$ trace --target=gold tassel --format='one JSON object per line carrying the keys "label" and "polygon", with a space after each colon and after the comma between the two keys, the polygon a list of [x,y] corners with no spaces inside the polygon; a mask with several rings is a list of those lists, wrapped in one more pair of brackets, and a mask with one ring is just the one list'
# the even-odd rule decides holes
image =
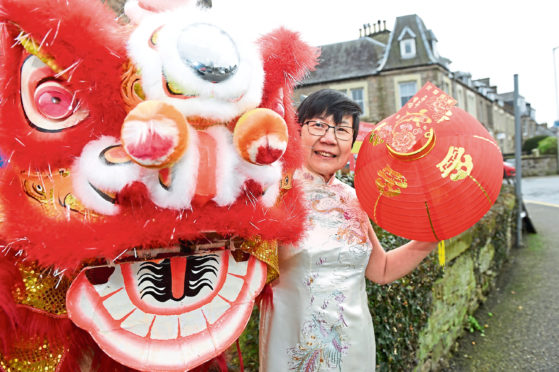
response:
{"label": "gold tassel", "polygon": [[445,245],[444,240],[443,240],[438,243],[438,257],[440,266],[445,266]]}

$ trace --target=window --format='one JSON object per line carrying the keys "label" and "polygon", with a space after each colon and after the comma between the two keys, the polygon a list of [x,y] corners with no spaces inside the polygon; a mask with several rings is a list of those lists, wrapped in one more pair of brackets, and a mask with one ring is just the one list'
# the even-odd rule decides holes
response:
{"label": "window", "polygon": [[416,46],[415,41],[416,35],[410,27],[405,26],[401,32],[397,40],[400,44],[400,54],[402,59],[408,59],[416,57]]}
{"label": "window", "polygon": [[442,90],[449,95],[453,95],[452,94],[451,90],[450,85],[447,81],[443,81],[442,86]]}
{"label": "window", "polygon": [[413,96],[417,91],[417,83],[416,81],[412,81],[410,82],[400,82],[399,84],[400,102],[400,107],[402,107],[406,104],[408,100],[412,98]]}
{"label": "window", "polygon": [[435,58],[439,58],[440,56],[438,51],[437,42],[436,40],[432,40],[431,42],[431,46],[433,54]]}
{"label": "window", "polygon": [[414,58],[416,55],[415,39],[414,39],[408,38],[410,39],[404,39],[400,41],[400,50],[402,59],[407,59]]}
{"label": "window", "polygon": [[351,99],[357,103],[361,109],[363,114],[365,112],[364,107],[364,95],[363,88],[353,88],[355,89],[350,89],[351,95]]}

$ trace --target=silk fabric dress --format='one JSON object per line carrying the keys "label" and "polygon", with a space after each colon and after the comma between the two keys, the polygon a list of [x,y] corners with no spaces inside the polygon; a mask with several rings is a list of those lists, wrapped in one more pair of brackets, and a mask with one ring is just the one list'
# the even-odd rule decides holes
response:
{"label": "silk fabric dress", "polygon": [[375,371],[375,345],[374,332],[365,289],[365,273],[372,247],[367,235],[368,217],[360,207],[354,189],[333,177],[326,183],[322,177],[302,168],[295,173],[295,178],[303,187],[309,214],[307,220],[306,234],[297,246],[280,247],[280,277],[272,284],[273,294],[273,306],[265,305],[261,307],[260,340],[260,372],[312,371]]}

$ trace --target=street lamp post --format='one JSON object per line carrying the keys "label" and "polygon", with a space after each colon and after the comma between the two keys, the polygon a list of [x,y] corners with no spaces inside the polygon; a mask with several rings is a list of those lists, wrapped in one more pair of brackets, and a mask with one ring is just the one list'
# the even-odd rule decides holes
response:
{"label": "street lamp post", "polygon": [[559,120],[559,98],[558,89],[557,74],[556,53],[555,53],[558,48],[559,50],[559,46],[557,46],[553,48],[553,59],[554,75],[555,91],[556,111],[556,120]]}
{"label": "street lamp post", "polygon": [[514,74],[514,105],[515,127],[515,160],[516,170],[515,187],[518,206],[517,223],[517,246],[521,247],[524,245],[522,240],[523,218],[523,207],[524,205],[522,195],[522,166],[521,153],[522,141],[521,137],[522,135],[520,117],[519,93],[518,74]]}
{"label": "street lamp post", "polygon": [[557,171],[559,174],[559,97],[557,75],[556,50],[559,49],[559,45],[553,48],[553,59],[554,77],[555,89],[556,111],[556,119],[554,123],[556,139],[557,139]]}

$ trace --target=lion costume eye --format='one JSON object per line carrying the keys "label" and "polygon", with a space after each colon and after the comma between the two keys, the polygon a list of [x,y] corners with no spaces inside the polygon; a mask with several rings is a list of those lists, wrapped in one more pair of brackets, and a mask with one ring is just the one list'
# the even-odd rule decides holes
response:
{"label": "lion costume eye", "polygon": [[54,72],[44,63],[34,55],[30,55],[24,61],[21,68],[21,95],[22,105],[26,116],[30,124],[36,129],[42,132],[58,132],[72,127],[78,124],[87,117],[88,112],[80,103],[73,92],[66,87],[64,81],[57,79]]}
{"label": "lion costume eye", "polygon": [[34,95],[34,104],[40,114],[49,119],[54,120],[62,120],[68,118],[74,111],[74,98],[71,92],[59,83],[52,81],[48,81],[38,86]]}

